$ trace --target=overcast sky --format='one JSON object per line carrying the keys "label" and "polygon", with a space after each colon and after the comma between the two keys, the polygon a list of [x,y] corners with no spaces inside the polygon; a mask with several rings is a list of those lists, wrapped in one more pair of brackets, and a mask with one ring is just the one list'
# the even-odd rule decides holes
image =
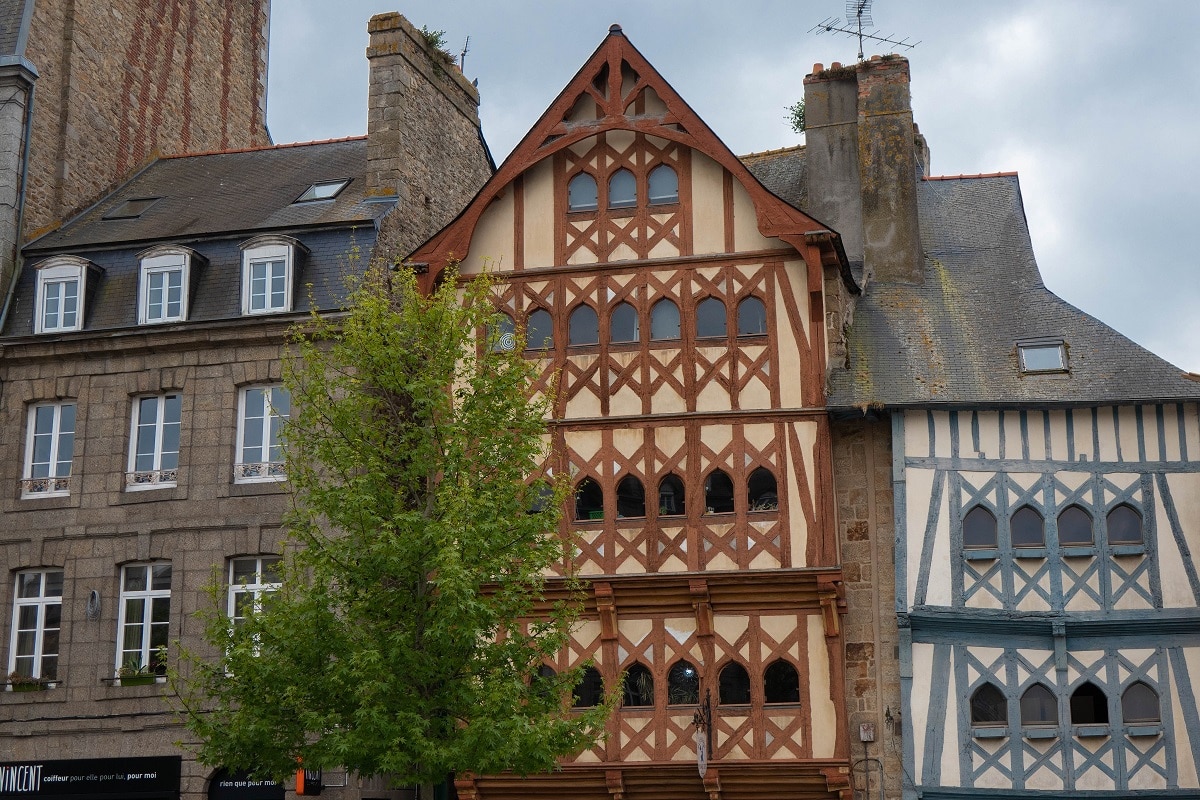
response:
{"label": "overcast sky", "polygon": [[[900,52],[910,59],[914,115],[931,148],[934,175],[1018,171],[1038,262],[1048,288],[1186,370],[1200,372],[1200,262],[1196,243],[1200,205],[1200,3],[1193,0],[993,0],[875,0],[871,13],[878,33],[921,43],[913,50],[866,44],[865,53]],[[450,50],[459,51],[470,36],[464,73],[479,83],[483,132],[499,164],[606,35],[614,22],[726,144],[738,155],[801,143],[786,123],[784,108],[802,96],[802,81],[814,63],[855,62],[857,39],[807,32],[825,18],[844,17],[846,0],[608,0],[604,3],[524,0],[276,0],[272,8],[268,103],[268,125],[276,143],[362,135],[366,128],[368,18],[375,13],[398,10],[419,27],[445,31]]]}

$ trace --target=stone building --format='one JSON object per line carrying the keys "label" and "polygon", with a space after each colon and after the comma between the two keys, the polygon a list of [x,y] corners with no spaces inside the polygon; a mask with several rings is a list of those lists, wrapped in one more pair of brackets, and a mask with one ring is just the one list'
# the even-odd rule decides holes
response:
{"label": "stone building", "polygon": [[[477,91],[457,72],[439,68],[441,57],[407,21],[395,13],[371,19],[371,113],[366,138],[159,157],[84,212],[27,244],[0,339],[1,493],[0,561],[8,568],[0,615],[11,622],[5,642],[5,691],[0,692],[0,797],[205,797],[235,800],[284,796],[281,786],[250,786],[239,776],[204,769],[174,744],[185,735],[164,702],[160,646],[178,641],[196,646],[202,632],[192,613],[209,602],[204,588],[215,578],[228,583],[231,614],[270,586],[281,539],[280,518],[288,503],[278,432],[289,408],[279,380],[286,330],[311,309],[337,309],[345,275],[359,268],[382,236],[400,243],[425,239],[476,192],[493,170],[479,132]],[[333,797],[385,796],[382,787],[354,777],[345,788],[328,788]],[[454,168],[435,176],[405,166],[446,164],[452,155]]]}

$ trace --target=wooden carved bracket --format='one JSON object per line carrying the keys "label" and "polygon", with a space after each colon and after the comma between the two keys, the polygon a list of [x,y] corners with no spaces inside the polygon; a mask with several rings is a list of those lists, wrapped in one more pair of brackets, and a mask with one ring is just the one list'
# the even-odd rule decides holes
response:
{"label": "wooden carved bracket", "polygon": [[454,781],[455,789],[460,800],[478,800],[478,790],[473,773],[468,773],[457,774]]}
{"label": "wooden carved bracket", "polygon": [[827,637],[834,637],[840,635],[840,612],[845,610],[844,591],[844,584],[840,581],[827,577],[820,577],[818,581],[818,596],[822,611],[824,627],[824,632]]}
{"label": "wooden carved bracket", "polygon": [[706,772],[703,781],[704,788],[709,800],[720,800],[721,796],[721,789],[718,770],[713,767],[709,767]]}
{"label": "wooden carved bracket", "polygon": [[837,793],[840,800],[854,800],[854,794],[848,767],[844,766],[837,767],[826,767],[821,770],[825,778],[828,791]]}
{"label": "wooden carved bracket", "polygon": [[703,579],[694,579],[689,581],[689,587],[697,623],[697,635],[701,637],[711,637],[714,631],[713,624],[713,614],[707,581]]}
{"label": "wooden carved bracket", "polygon": [[617,639],[617,615],[614,596],[611,584],[603,582],[598,582],[593,584],[597,607],[601,625],[601,640],[610,641]]}
{"label": "wooden carved bracket", "polygon": [[606,770],[605,777],[607,789],[614,800],[624,800],[625,790],[623,779],[623,772],[620,770]]}

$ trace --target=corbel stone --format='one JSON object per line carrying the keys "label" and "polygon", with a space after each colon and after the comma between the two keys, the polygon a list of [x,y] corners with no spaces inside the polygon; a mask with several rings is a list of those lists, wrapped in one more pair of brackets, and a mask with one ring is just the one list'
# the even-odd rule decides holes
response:
{"label": "corbel stone", "polygon": [[625,789],[623,781],[623,771],[619,770],[606,770],[605,775],[606,786],[613,800],[624,800],[625,793]]}

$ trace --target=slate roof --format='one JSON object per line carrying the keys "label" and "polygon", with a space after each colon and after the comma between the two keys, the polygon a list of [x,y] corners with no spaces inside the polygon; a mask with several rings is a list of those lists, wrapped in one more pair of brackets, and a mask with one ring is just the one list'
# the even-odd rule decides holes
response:
{"label": "slate roof", "polygon": [[804,145],[744,155],[740,159],[765,188],[788,203],[803,210],[807,203],[807,175]]}
{"label": "slate roof", "polygon": [[[920,181],[918,188],[919,221],[925,258],[923,284],[871,281],[857,305],[848,341],[849,368],[832,370],[828,405],[836,410],[872,406],[990,406],[1107,404],[1200,398],[1200,382],[1186,379],[1182,371],[1046,289],[1035,260],[1016,175],[998,175]],[[1062,339],[1067,345],[1069,374],[1022,374],[1018,366],[1017,341],[1040,338]]]}
{"label": "slate roof", "polygon": [[[306,227],[374,222],[390,211],[394,204],[368,201],[365,195],[366,138],[358,138],[217,153],[162,158],[152,163],[117,190],[75,218],[26,246],[26,256],[47,251],[62,252],[135,242],[183,241],[190,237],[290,230]],[[313,183],[345,178],[352,180],[333,201],[292,204]],[[102,218],[129,198],[162,198],[136,219],[106,220]]]}

